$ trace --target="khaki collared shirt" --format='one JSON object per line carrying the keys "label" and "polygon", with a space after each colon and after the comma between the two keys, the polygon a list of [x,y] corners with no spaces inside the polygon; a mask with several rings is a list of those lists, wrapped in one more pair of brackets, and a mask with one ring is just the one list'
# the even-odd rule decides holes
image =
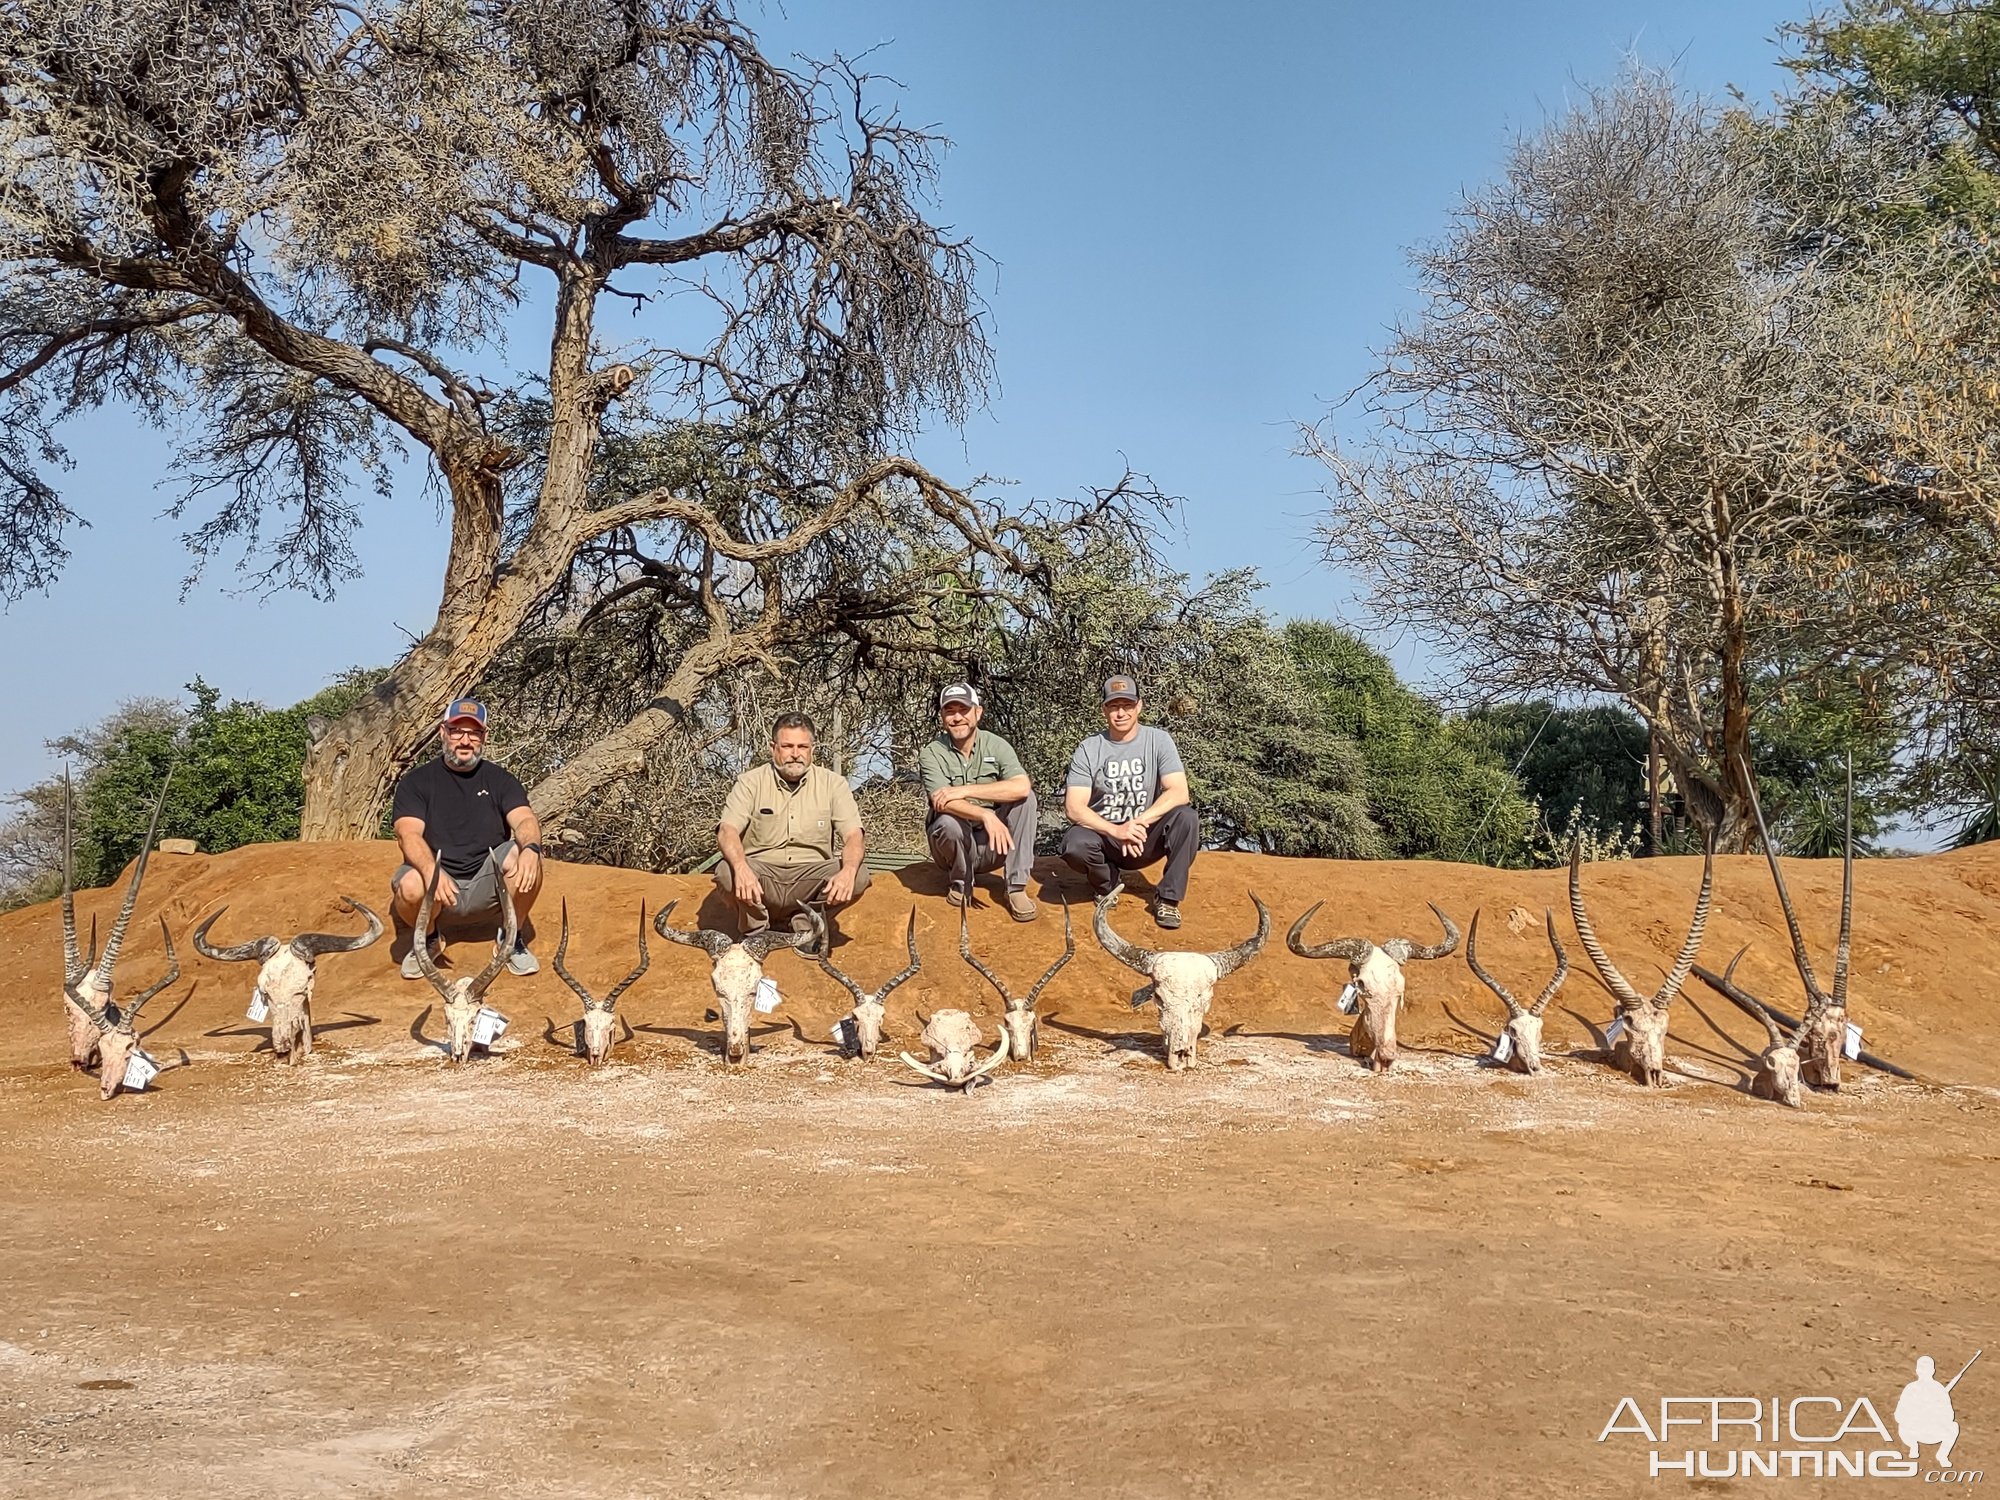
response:
{"label": "khaki collared shirt", "polygon": [[801,865],[838,858],[847,833],[862,826],[858,808],[845,781],[823,766],[811,766],[796,787],[785,782],[767,761],[739,775],[726,799],[720,821],[740,834],[746,854],[778,866]]}

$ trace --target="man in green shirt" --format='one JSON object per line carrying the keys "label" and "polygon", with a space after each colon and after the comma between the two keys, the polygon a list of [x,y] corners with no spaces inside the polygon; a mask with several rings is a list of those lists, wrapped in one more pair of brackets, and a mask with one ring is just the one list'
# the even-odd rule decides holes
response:
{"label": "man in green shirt", "polygon": [[956,683],[942,690],[938,704],[944,732],[921,749],[919,763],[930,805],[928,836],[932,858],[949,875],[948,899],[956,906],[967,900],[974,875],[1004,866],[1007,908],[1017,922],[1035,921],[1039,909],[1025,891],[1033,858],[1038,806],[1032,785],[1015,752],[1005,740],[978,728],[984,712],[978,692],[968,684]]}

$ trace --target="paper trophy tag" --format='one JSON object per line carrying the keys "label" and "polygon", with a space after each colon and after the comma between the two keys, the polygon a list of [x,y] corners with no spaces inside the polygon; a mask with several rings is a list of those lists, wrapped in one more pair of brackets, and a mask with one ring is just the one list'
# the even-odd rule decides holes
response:
{"label": "paper trophy tag", "polygon": [[1492,1054],[1493,1060],[1503,1064],[1509,1061],[1513,1053],[1514,1039],[1510,1032],[1503,1030],[1497,1038]]}
{"label": "paper trophy tag", "polygon": [[758,1014],[768,1014],[776,1010],[781,1003],[781,998],[775,980],[768,975],[760,978],[754,999],[754,1008]]}
{"label": "paper trophy tag", "polygon": [[1625,1017],[1621,1015],[1613,1018],[1607,1027],[1605,1033],[1607,1044],[1613,1046],[1617,1044],[1625,1029]]}
{"label": "paper trophy tag", "polygon": [[503,1014],[489,1007],[482,1007],[475,1017],[472,1036],[475,1045],[489,1046],[504,1034],[508,1026],[508,1020]]}
{"label": "paper trophy tag", "polygon": [[843,1017],[832,1027],[831,1036],[834,1042],[843,1049],[851,1048],[856,1044],[856,1038],[851,1017]]}
{"label": "paper trophy tag", "polygon": [[144,1091],[160,1070],[157,1062],[142,1050],[136,1050],[129,1056],[123,1079],[123,1088],[135,1091]]}
{"label": "paper trophy tag", "polygon": [[259,986],[253,990],[253,994],[246,1014],[250,1021],[260,1023],[268,1019],[270,1012],[270,1002]]}
{"label": "paper trophy tag", "polygon": [[1353,1014],[1357,1008],[1358,1000],[1358,986],[1350,981],[1341,992],[1337,1002],[1337,1009],[1344,1014]]}
{"label": "paper trophy tag", "polygon": [[1856,1023],[1848,1022],[1845,1026],[1845,1033],[1843,1045],[1843,1055],[1850,1060],[1859,1060],[1862,1037],[1862,1028]]}

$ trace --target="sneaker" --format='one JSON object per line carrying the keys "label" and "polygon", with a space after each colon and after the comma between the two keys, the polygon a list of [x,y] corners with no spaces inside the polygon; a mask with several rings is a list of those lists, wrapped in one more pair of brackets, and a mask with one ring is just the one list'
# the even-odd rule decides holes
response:
{"label": "sneaker", "polygon": [[[416,980],[424,977],[419,963],[417,951],[414,944],[401,962],[400,973],[404,980]],[[430,946],[430,951],[433,967],[437,966],[438,960],[442,957],[443,947],[441,942],[433,940]]]}
{"label": "sneaker", "polygon": [[1162,900],[1155,903],[1154,918],[1156,927],[1169,930],[1177,929],[1183,924],[1178,904]]}
{"label": "sneaker", "polygon": [[1036,920],[1038,913],[1037,905],[1024,890],[1010,890],[1007,894],[1006,902],[1008,911],[1015,921],[1024,923]]}
{"label": "sneaker", "polygon": [[966,886],[954,881],[948,885],[947,894],[947,902],[955,908],[967,906],[968,894]]}
{"label": "sneaker", "polygon": [[528,976],[539,972],[540,963],[517,936],[515,949],[509,958],[507,967],[509,972],[518,976]]}

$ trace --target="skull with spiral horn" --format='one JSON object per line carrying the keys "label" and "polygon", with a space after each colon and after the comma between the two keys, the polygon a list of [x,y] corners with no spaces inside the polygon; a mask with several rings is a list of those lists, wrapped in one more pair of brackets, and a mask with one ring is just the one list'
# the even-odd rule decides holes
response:
{"label": "skull with spiral horn", "polygon": [[670,902],[654,918],[655,933],[676,943],[703,949],[711,957],[711,981],[724,1027],[723,1050],[725,1060],[732,1065],[746,1062],[749,1051],[749,1027],[764,961],[778,948],[797,949],[813,940],[813,933],[782,933],[772,928],[753,933],[740,942],[711,928],[688,931],[673,928],[668,921],[678,902]]}
{"label": "skull with spiral horn", "polygon": [[1461,935],[1452,920],[1434,903],[1427,903],[1445,931],[1442,942],[1426,946],[1400,936],[1378,945],[1363,937],[1343,937],[1316,946],[1304,943],[1304,934],[1323,903],[1316,903],[1295,922],[1287,935],[1287,947],[1296,955],[1312,959],[1346,959],[1350,964],[1350,982],[1358,1002],[1358,1013],[1349,1035],[1349,1053],[1374,1073],[1388,1072],[1399,1056],[1397,1024],[1405,993],[1404,965],[1410,961],[1439,959],[1455,951]]}
{"label": "skull with spiral horn", "polygon": [[311,1012],[318,959],[325,954],[361,951],[376,942],[385,929],[375,912],[352,897],[341,896],[341,908],[362,915],[368,924],[366,932],[355,936],[312,932],[300,933],[287,943],[272,934],[234,946],[216,947],[209,942],[209,932],[229,908],[221,907],[194,930],[193,943],[200,955],[220,962],[260,961],[255,988],[268,1004],[271,1042],[274,1053],[294,1065],[311,1055],[313,1042]]}

